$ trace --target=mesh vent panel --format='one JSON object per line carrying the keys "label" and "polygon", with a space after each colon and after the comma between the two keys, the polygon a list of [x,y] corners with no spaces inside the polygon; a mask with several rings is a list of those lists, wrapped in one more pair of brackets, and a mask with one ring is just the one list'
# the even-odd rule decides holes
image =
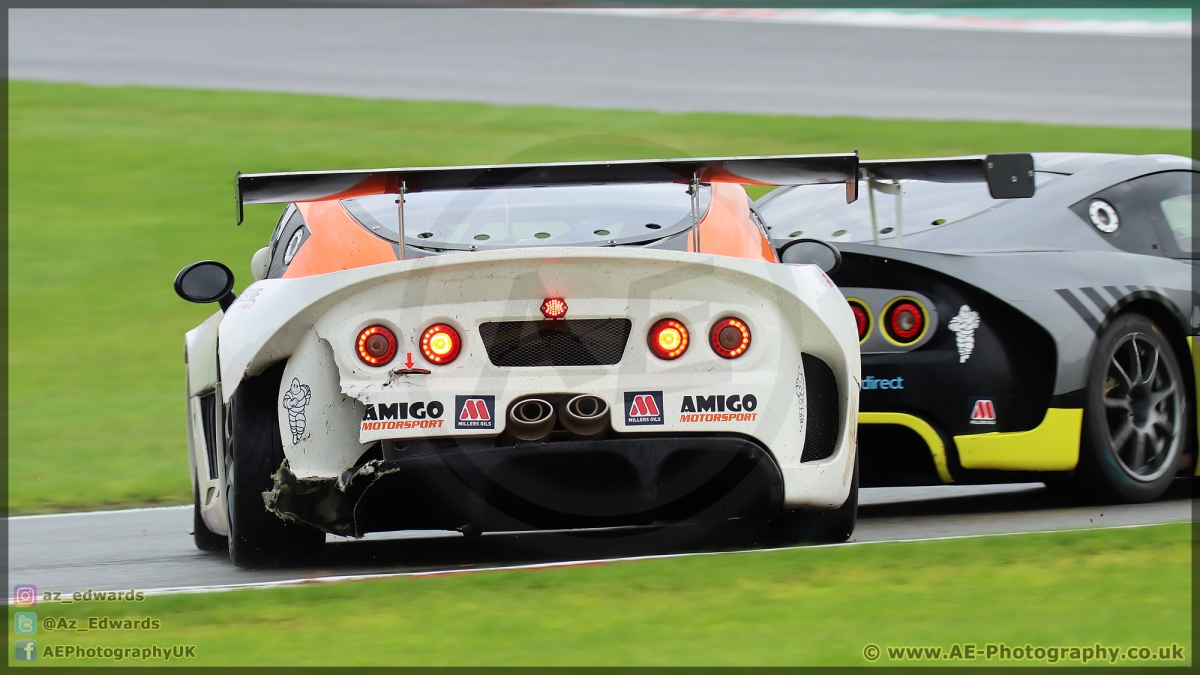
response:
{"label": "mesh vent panel", "polygon": [[481,324],[479,330],[491,363],[497,367],[570,366],[613,365],[621,360],[631,329],[631,322],[627,319],[585,319],[577,320],[493,322]]}

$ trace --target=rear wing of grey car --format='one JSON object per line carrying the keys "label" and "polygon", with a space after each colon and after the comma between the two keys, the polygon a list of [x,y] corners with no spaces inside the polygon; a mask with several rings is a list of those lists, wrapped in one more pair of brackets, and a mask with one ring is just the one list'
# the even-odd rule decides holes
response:
{"label": "rear wing of grey car", "polygon": [[880,180],[918,180],[949,183],[970,182],[986,182],[992,197],[996,199],[1030,198],[1035,194],[1034,165],[1032,154],[1027,153],[1006,153],[983,155],[926,159],[868,160],[859,162],[862,173],[873,182]]}
{"label": "rear wing of grey car", "polygon": [[402,209],[404,193],[439,190],[489,189],[596,184],[675,183],[692,184],[719,182],[783,186],[829,183],[846,183],[848,204],[857,198],[858,157],[856,153],[831,154],[607,161],[441,167],[426,167],[304,172],[236,174],[237,223],[242,223],[244,204],[284,203],[349,198],[375,194],[397,194]]}

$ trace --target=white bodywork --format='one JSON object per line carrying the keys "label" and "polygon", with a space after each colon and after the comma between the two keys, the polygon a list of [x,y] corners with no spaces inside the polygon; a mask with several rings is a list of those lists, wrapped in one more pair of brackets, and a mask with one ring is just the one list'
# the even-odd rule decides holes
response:
{"label": "white bodywork", "polygon": [[[858,405],[859,347],[853,316],[842,294],[819,268],[641,248],[576,248],[523,249],[451,254],[370,266],[305,278],[261,280],[248,287],[223,316],[219,313],[187,335],[192,457],[207,525],[216,533],[226,533],[223,475],[209,477],[196,395],[213,390],[227,403],[242,379],[288,358],[277,403],[284,454],[298,479],[341,477],[376,440],[493,435],[503,432],[508,404],[520,396],[549,393],[593,394],[609,402],[615,432],[725,432],[750,436],[771,452],[784,478],[784,506],[828,510],[844,503],[851,485]],[[547,297],[566,298],[569,319],[627,317],[633,325],[621,362],[610,366],[500,368],[492,364],[479,338],[478,324],[492,321],[541,320],[540,304]],[[838,384],[840,417],[836,450],[828,459],[800,463],[804,434],[801,351],[819,357],[832,368]],[[399,340],[398,354],[388,367],[367,367],[356,356],[353,345],[360,330],[375,323],[392,329]],[[646,343],[649,326],[667,316],[684,322],[690,333],[690,346],[682,357],[668,362],[653,356]],[[443,367],[425,362],[418,345],[421,333],[434,322],[452,325],[462,337],[462,353]],[[745,321],[753,334],[749,350],[738,359],[719,358],[708,345],[709,329],[729,315]],[[455,401],[458,396],[495,396],[494,429],[455,428]],[[755,397],[755,410],[696,416],[681,414],[684,396]],[[662,391],[663,419],[660,425],[626,425],[625,393]],[[408,420],[380,424],[362,420],[368,404],[422,403]],[[396,375],[410,352],[417,367],[432,370],[431,374]]]}

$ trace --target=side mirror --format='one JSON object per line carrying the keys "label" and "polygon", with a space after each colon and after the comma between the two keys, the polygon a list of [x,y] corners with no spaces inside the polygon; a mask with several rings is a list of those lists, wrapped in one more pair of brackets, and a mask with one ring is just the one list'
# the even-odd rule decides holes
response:
{"label": "side mirror", "polygon": [[188,301],[201,304],[218,302],[223,311],[229,308],[236,297],[232,290],[234,283],[234,276],[230,269],[221,263],[214,261],[200,261],[184,267],[177,275],[174,282],[175,292],[182,298]]}
{"label": "side mirror", "polygon": [[265,278],[268,272],[270,261],[270,247],[262,247],[253,256],[250,265],[251,273],[254,280],[259,281]]}
{"label": "side mirror", "polygon": [[836,247],[827,242],[814,239],[796,239],[780,247],[778,251],[781,262],[787,264],[815,264],[828,274],[835,273],[842,263],[841,253]]}

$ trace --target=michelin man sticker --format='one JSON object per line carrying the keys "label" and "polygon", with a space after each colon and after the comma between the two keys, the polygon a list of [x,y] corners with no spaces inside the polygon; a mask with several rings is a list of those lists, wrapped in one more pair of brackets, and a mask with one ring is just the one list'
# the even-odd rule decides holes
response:
{"label": "michelin man sticker", "polygon": [[289,389],[285,394],[282,401],[282,405],[288,412],[290,428],[294,445],[300,441],[306,428],[306,419],[304,413],[305,408],[311,401],[311,390],[309,386],[300,383],[298,378],[294,378]]}
{"label": "michelin man sticker", "polygon": [[970,357],[974,348],[974,333],[980,324],[980,317],[979,313],[970,309],[968,305],[963,305],[956,316],[949,321],[948,330],[956,333],[956,344],[961,363],[965,363]]}

